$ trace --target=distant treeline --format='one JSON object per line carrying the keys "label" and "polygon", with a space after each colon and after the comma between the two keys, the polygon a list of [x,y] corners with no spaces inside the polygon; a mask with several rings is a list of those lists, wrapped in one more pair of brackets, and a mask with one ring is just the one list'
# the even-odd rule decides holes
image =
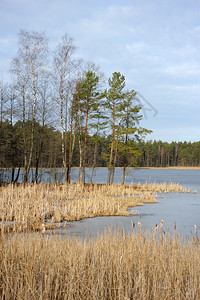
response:
{"label": "distant treeline", "polygon": [[157,167],[180,166],[200,166],[200,142],[173,142],[169,143],[160,141],[149,141],[145,142],[141,142],[137,145],[142,152],[142,155],[138,158],[137,163],[140,167]]}
{"label": "distant treeline", "polygon": [[[189,166],[200,166],[200,142],[173,142],[169,143],[160,141],[131,141],[132,147],[136,153],[128,156],[128,166],[147,167]],[[42,126],[38,123],[35,123],[34,130],[35,139],[33,153],[32,163],[31,167],[38,168],[59,168],[63,167],[62,150],[62,139],[61,132],[57,131],[52,127]],[[24,163],[24,150],[25,152],[23,136],[24,125],[20,120],[13,125],[12,126],[8,120],[4,122],[0,123],[0,167],[9,168],[23,167]],[[88,146],[86,156],[86,167],[92,167],[94,154],[97,150],[96,163],[96,167],[107,167],[108,165],[111,142],[112,136],[104,136],[88,135]],[[72,158],[72,167],[78,167],[80,162],[79,140],[78,136],[75,138],[74,151]],[[124,164],[124,156],[119,149],[116,158],[116,167],[122,167]],[[27,137],[26,142],[28,145],[31,141],[31,122],[27,121],[25,127],[26,127]],[[67,144],[70,140],[70,132],[67,132],[65,138]],[[69,153],[68,147],[66,147],[66,157],[68,157]],[[96,141],[98,137],[98,146],[96,150]]]}

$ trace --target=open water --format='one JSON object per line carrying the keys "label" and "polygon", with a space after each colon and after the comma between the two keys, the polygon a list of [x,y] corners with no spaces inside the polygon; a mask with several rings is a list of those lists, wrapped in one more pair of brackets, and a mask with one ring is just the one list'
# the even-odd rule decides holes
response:
{"label": "open water", "polygon": [[[116,229],[123,228],[126,233],[133,230],[138,230],[137,222],[140,221],[142,225],[142,230],[154,230],[155,224],[160,225],[160,220],[164,220],[164,230],[170,234],[174,234],[174,226],[176,226],[176,232],[182,235],[186,235],[195,234],[194,229],[194,223],[197,227],[200,236],[200,170],[160,169],[129,169],[126,178],[126,183],[128,184],[140,182],[142,184],[146,182],[150,183],[155,182],[168,182],[178,183],[184,187],[189,188],[197,193],[180,193],[158,194],[157,203],[155,204],[145,204],[141,206],[133,208],[138,214],[134,216],[124,217],[114,216],[116,217],[98,217],[90,219],[85,219],[77,222],[69,222],[67,231],[72,235],[81,237],[90,236],[95,236],[109,228]],[[107,170],[102,168],[96,168],[94,179],[93,181],[97,183],[105,183],[107,176]],[[116,169],[115,178],[115,183],[120,183],[122,176],[122,169]],[[72,178],[76,181],[78,173],[78,169],[73,169],[72,174]],[[91,169],[86,170],[88,181],[89,181]],[[135,228],[132,227],[131,220],[136,224]],[[67,233],[65,229],[63,233]]]}

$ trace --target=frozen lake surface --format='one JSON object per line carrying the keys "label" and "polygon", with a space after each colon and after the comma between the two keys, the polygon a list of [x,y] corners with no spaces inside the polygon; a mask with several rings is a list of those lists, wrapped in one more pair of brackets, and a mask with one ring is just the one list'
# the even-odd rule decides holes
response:
{"label": "frozen lake surface", "polygon": [[[160,220],[164,220],[164,230],[173,233],[174,231],[174,225],[176,222],[176,231],[182,235],[187,234],[194,233],[194,224],[196,225],[200,235],[200,170],[170,169],[137,169],[131,168],[127,170],[126,180],[125,183],[128,184],[140,182],[142,184],[156,182],[162,183],[163,182],[168,182],[178,183],[182,186],[197,192],[195,193],[179,193],[159,194],[157,200],[157,204],[144,204],[143,206],[135,207],[134,210],[138,212],[136,216],[122,217],[117,216],[113,217],[99,217],[72,222],[67,222],[67,229],[60,229],[56,232],[63,234],[67,234],[69,233],[73,236],[85,237],[86,235],[96,236],[107,228],[123,228],[125,232],[129,232],[131,230],[138,230],[137,222],[141,220],[142,230],[147,229],[154,229],[156,223],[159,224]],[[63,182],[63,169],[44,169],[39,172],[41,172],[41,182],[52,182],[59,181]],[[106,183],[107,175],[107,168],[96,168],[94,173],[93,182],[96,183]],[[121,183],[122,177],[122,169],[116,167],[114,183]],[[76,182],[78,177],[78,168],[73,168],[72,170],[71,179]],[[91,169],[86,167],[86,181],[89,182],[90,180]],[[9,170],[3,170],[8,182],[9,181],[10,175]],[[20,172],[19,182],[23,182],[23,169]],[[32,177],[34,177],[34,169],[30,173],[30,182]],[[137,225],[132,229],[131,220]]]}
{"label": "frozen lake surface", "polygon": [[[106,228],[110,228],[114,229],[123,228],[126,233],[132,230],[138,230],[137,222],[141,220],[142,230],[147,229],[154,229],[156,223],[160,226],[160,220],[164,220],[164,230],[169,232],[170,234],[174,232],[174,226],[176,222],[176,231],[182,235],[189,235],[194,232],[194,224],[196,225],[200,235],[200,170],[152,169],[129,169],[127,173],[126,182],[128,184],[140,182],[142,184],[146,182],[169,182],[178,183],[182,186],[197,192],[195,193],[179,193],[159,194],[157,200],[157,204],[145,204],[142,206],[136,207],[133,209],[139,213],[135,216],[123,217],[118,216],[112,217],[98,217],[90,219],[85,219],[77,222],[68,222],[68,227],[67,231],[73,236],[85,237],[87,235],[95,236],[99,233],[102,233]],[[107,171],[108,170],[99,168],[95,170],[94,182],[101,183],[106,183]],[[122,173],[122,169],[117,169],[115,176],[115,183],[121,182]],[[75,169],[74,168],[72,177],[75,181],[79,170]],[[132,229],[131,220],[137,225]],[[88,168],[87,171],[88,179],[90,176],[90,171]],[[66,234],[66,228],[62,231],[64,232],[58,231]]]}

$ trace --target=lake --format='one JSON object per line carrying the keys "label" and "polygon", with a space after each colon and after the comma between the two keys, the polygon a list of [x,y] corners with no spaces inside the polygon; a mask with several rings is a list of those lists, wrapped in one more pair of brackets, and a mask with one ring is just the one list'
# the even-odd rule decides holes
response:
{"label": "lake", "polygon": [[[176,231],[182,235],[187,234],[194,233],[194,224],[196,224],[200,234],[200,170],[180,169],[138,169],[131,168],[127,170],[127,172],[125,184],[138,183],[167,182],[179,183],[182,186],[196,191],[196,193],[179,193],[159,194],[157,200],[157,204],[144,204],[143,206],[133,208],[137,211],[137,216],[121,217],[98,217],[91,219],[87,219],[79,221],[67,223],[67,229],[60,229],[54,231],[66,235],[66,230],[73,236],[85,237],[87,235],[95,236],[99,233],[103,232],[106,228],[123,228],[126,233],[132,230],[138,230],[137,222],[141,221],[143,230],[154,229],[156,223],[160,224],[160,219],[164,220],[164,230],[169,232],[171,235],[174,231],[174,225],[176,221]],[[40,170],[41,182],[52,182],[59,181],[63,182],[63,169],[57,169],[51,170],[47,169]],[[93,182],[96,183],[106,183],[108,169],[104,168],[96,168],[94,173]],[[114,183],[121,183],[122,175],[122,169],[116,167]],[[73,168],[72,170],[71,179],[76,182],[78,177],[78,168]],[[91,169],[86,167],[86,181],[89,182],[90,180]],[[3,170],[8,182],[10,179],[10,170]],[[23,182],[23,169],[20,172],[19,182]],[[31,180],[34,175],[34,168],[30,173],[29,179]],[[136,224],[135,228],[132,228],[131,224],[131,220]]]}
{"label": "lake", "polygon": [[[99,233],[103,232],[106,228],[123,228],[126,233],[132,230],[138,230],[137,222],[141,221],[143,230],[154,229],[156,223],[160,224],[160,220],[164,220],[164,224],[163,228],[171,234],[174,232],[174,226],[176,222],[176,231],[182,235],[188,235],[194,232],[194,224],[196,225],[200,234],[200,170],[167,169],[128,169],[126,180],[126,184],[136,183],[139,182],[142,184],[146,182],[150,183],[155,181],[160,183],[164,182],[168,182],[178,183],[182,186],[197,192],[195,193],[179,193],[159,194],[157,200],[157,204],[144,204],[143,206],[133,208],[139,213],[135,216],[123,217],[98,217],[91,219],[85,219],[77,222],[68,222],[68,227],[67,231],[72,235],[78,236],[83,238],[87,235],[95,236]],[[101,168],[96,168],[93,182],[100,183],[105,183],[107,176],[107,169]],[[117,167],[115,175],[115,183],[120,183],[122,176],[122,169],[118,168]],[[76,182],[78,174],[78,169],[72,169],[72,179]],[[91,171],[90,169],[86,169],[86,178],[89,182]],[[137,225],[132,229],[131,220]],[[57,232],[66,234],[66,230],[60,230]]]}

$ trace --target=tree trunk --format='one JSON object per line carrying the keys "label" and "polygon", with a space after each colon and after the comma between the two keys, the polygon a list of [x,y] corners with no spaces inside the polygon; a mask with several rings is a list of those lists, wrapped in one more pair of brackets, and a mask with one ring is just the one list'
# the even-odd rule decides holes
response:
{"label": "tree trunk", "polygon": [[26,122],[25,117],[25,90],[23,85],[22,92],[23,93],[22,96],[23,104],[22,102],[23,110],[23,120],[22,124],[23,134],[24,150],[24,183],[25,185],[28,181],[28,172],[27,155],[27,146],[26,137],[25,120]]}
{"label": "tree trunk", "polygon": [[112,119],[113,117],[112,124],[112,140],[111,145],[110,158],[108,168],[108,174],[107,181],[107,185],[110,185],[111,174],[112,170],[113,152],[114,147],[115,131],[115,101],[113,98],[112,103]]}
{"label": "tree trunk", "polygon": [[71,152],[70,159],[70,163],[68,169],[68,181],[70,184],[71,178],[71,165],[74,149],[75,145],[75,141],[76,137],[75,132],[74,132],[72,144]]}
{"label": "tree trunk", "polygon": [[175,148],[175,155],[174,162],[174,166],[177,166],[178,154],[178,145],[176,145]]}
{"label": "tree trunk", "polygon": [[111,174],[112,170],[113,153],[114,145],[114,131],[113,133],[111,145],[110,157],[108,169],[107,186],[108,185],[110,185]]}
{"label": "tree trunk", "polygon": [[112,170],[112,174],[111,183],[112,185],[114,181],[115,169],[117,157],[118,145],[118,139],[117,137],[116,146],[115,153],[113,165]]}
{"label": "tree trunk", "polygon": [[70,131],[69,149],[69,157],[68,168],[67,179],[68,183],[70,183],[71,175],[71,168],[72,152],[72,139],[73,123],[73,104],[72,102],[71,116]]}
{"label": "tree trunk", "polygon": [[128,167],[124,166],[123,169],[122,181],[122,185],[124,185],[125,181],[126,169]]}
{"label": "tree trunk", "polygon": [[19,167],[18,169],[16,178],[14,179],[14,183],[18,183],[17,182],[19,178],[20,170],[22,168]]}
{"label": "tree trunk", "polygon": [[113,144],[114,140],[111,145],[110,159],[109,164],[108,170],[107,185],[110,185],[110,181],[112,169],[112,165],[113,155]]}
{"label": "tree trunk", "polygon": [[39,166],[41,158],[41,156],[43,148],[43,128],[40,136],[40,142],[38,151],[36,159],[36,164],[35,177],[34,182],[38,183],[38,174]]}
{"label": "tree trunk", "polygon": [[60,114],[61,130],[61,137],[62,143],[61,147],[62,153],[62,158],[63,164],[65,175],[65,183],[67,179],[67,172],[66,168],[67,169],[65,157],[65,145],[64,134],[64,130],[63,113],[63,84],[61,81],[61,86],[60,103]]}
{"label": "tree trunk", "polygon": [[81,140],[79,135],[79,149],[80,155],[79,168],[79,172],[78,183],[82,183],[81,182],[82,177],[81,179],[82,175],[81,177],[82,168],[82,157],[83,159],[82,155],[83,157],[82,149]]}
{"label": "tree trunk", "polygon": [[12,167],[12,172],[11,179],[11,183],[14,183],[14,179],[15,171],[15,167]]}
{"label": "tree trunk", "polygon": [[34,74],[32,71],[32,77],[33,93],[33,110],[32,115],[31,132],[31,146],[30,148],[29,157],[27,165],[27,172],[28,174],[31,166],[33,154],[34,139],[34,135],[35,119],[36,103],[36,92],[35,81]]}
{"label": "tree trunk", "polygon": [[83,174],[82,181],[84,185],[85,183],[85,164],[86,156],[87,140],[87,135],[88,123],[89,107],[89,99],[87,99],[87,103],[86,116],[85,127],[84,142],[83,158]]}
{"label": "tree trunk", "polygon": [[146,166],[149,167],[149,151],[148,149],[146,153],[147,161]]}
{"label": "tree trunk", "polygon": [[118,147],[119,135],[119,131],[121,124],[121,123],[120,121],[117,129],[117,137],[116,144],[115,153],[113,165],[112,171],[112,175],[111,184],[113,184],[114,180],[115,169],[117,157]]}
{"label": "tree trunk", "polygon": [[92,184],[93,175],[96,164],[97,152],[97,142],[95,143],[94,156],[93,163],[91,175],[90,180],[90,184]]}

